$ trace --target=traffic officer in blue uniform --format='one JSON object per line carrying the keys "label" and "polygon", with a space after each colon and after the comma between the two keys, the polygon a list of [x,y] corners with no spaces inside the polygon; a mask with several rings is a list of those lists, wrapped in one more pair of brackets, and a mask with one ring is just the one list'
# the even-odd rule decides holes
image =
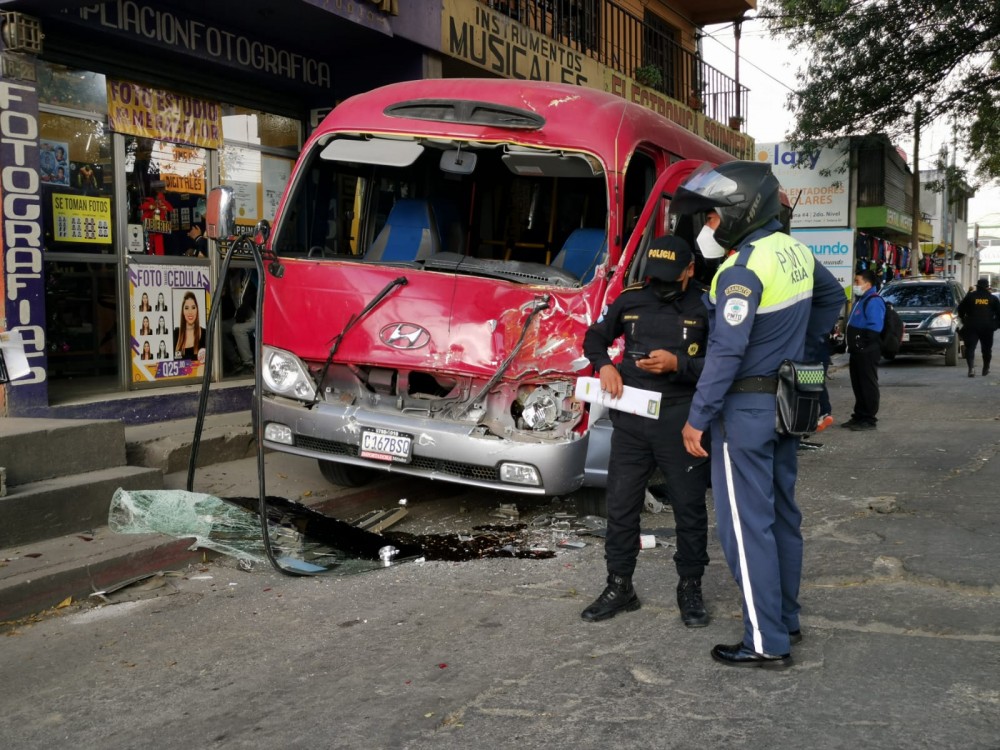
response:
{"label": "traffic officer in blue uniform", "polygon": [[[677,600],[683,623],[688,627],[703,627],[710,623],[701,592],[701,578],[708,561],[706,491],[710,466],[706,457],[695,459],[686,453],[681,434],[699,375],[702,371],[708,331],[707,312],[701,299],[705,288],[692,281],[695,260],[687,241],[672,235],[651,240],[641,273],[645,283],[626,288],[584,336],[584,353],[599,372],[602,388],[616,398],[622,396],[624,384],[661,393],[659,413],[655,419],[611,409],[613,427],[607,489],[607,532],[605,548],[608,576],[606,589],[581,615],[585,621],[600,621],[641,606],[631,580],[639,551],[640,519],[648,478],[658,466],[666,479],[675,522],[677,549],[674,559],[679,578]],[[608,355],[608,347],[623,333],[626,351],[619,370]]]}
{"label": "traffic officer in blue uniform", "polygon": [[726,665],[781,668],[791,665],[790,642],[801,639],[798,598],[802,563],[801,513],[795,502],[798,439],[776,432],[776,375],[782,360],[803,360],[807,339],[818,341],[832,329],[844,300],[843,290],[830,271],[815,261],[810,249],[782,231],[779,185],[768,164],[736,161],[697,170],[678,188],[670,206],[673,213],[706,213],[719,246],[737,250],[721,264],[707,295],[710,329],[707,356],[683,433],[685,447],[692,456],[704,458],[703,433],[711,427],[712,482],[719,538],[728,564],[743,596],[744,634],[735,645],[716,645],[711,652],[713,659]]}

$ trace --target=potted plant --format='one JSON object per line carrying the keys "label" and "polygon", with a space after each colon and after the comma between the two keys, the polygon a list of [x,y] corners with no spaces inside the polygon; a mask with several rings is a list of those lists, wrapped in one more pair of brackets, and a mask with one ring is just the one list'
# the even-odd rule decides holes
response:
{"label": "potted plant", "polygon": [[635,69],[634,74],[634,79],[642,85],[657,88],[663,85],[663,76],[660,68],[652,64],[648,64]]}
{"label": "potted plant", "polygon": [[741,116],[729,116],[729,126],[731,129],[739,131],[745,119]]}

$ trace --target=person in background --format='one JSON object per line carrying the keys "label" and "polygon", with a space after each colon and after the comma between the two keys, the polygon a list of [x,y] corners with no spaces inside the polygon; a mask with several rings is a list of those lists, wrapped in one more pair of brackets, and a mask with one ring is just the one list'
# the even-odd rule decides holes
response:
{"label": "person in background", "polygon": [[990,371],[994,333],[1000,325],[1000,301],[990,293],[988,280],[980,277],[975,289],[964,297],[958,307],[958,314],[963,324],[962,335],[965,346],[965,354],[968,366],[968,377],[972,378],[975,374],[975,353],[977,344],[981,345],[983,362],[982,375],[987,376]]}
{"label": "person in background", "polygon": [[251,271],[247,275],[238,295],[234,301],[236,305],[236,312],[230,324],[222,327],[223,333],[230,333],[236,343],[236,350],[240,363],[237,374],[246,373],[253,373],[254,365],[253,348],[250,344],[250,334],[256,330],[257,320],[257,271]]}
{"label": "person in background", "polygon": [[878,364],[881,357],[880,333],[883,329],[886,309],[884,301],[878,294],[876,276],[869,268],[855,274],[853,290],[855,301],[847,321],[847,342],[849,355],[849,368],[851,383],[855,399],[854,408],[850,419],[840,425],[853,431],[876,430],[880,399],[880,392],[878,380]]}
{"label": "person in background", "polygon": [[782,231],[780,186],[767,163],[734,161],[698,169],[676,189],[670,211],[682,215],[708,211],[718,215],[713,236],[719,247],[737,249],[719,267],[706,297],[710,326],[706,359],[682,434],[687,453],[697,458],[709,455],[702,441],[711,426],[712,483],[719,540],[743,599],[743,637],[737,644],[718,644],[709,652],[715,661],[726,666],[780,669],[792,665],[791,644],[801,640],[798,599],[802,562],[801,512],[795,501],[798,437],[776,431],[777,372],[783,360],[802,361],[808,343],[831,331],[844,300],[843,290],[831,272],[815,259],[809,248]]}
{"label": "person in background", "polygon": [[188,242],[188,246],[184,254],[189,257],[198,257],[202,258],[207,257],[207,239],[204,235],[205,228],[203,222],[193,222],[187,234]]}
{"label": "person in background", "polygon": [[[685,452],[681,432],[704,360],[708,328],[707,313],[701,299],[705,288],[693,282],[694,256],[686,241],[676,236],[664,236],[651,241],[645,260],[643,284],[627,287],[599,320],[588,329],[584,339],[584,353],[599,373],[602,390],[619,399],[625,385],[661,393],[660,411],[656,419],[612,409],[611,452],[608,465],[606,558],[608,576],[605,591],[580,614],[586,622],[600,621],[641,607],[631,580],[639,552],[640,520],[648,478],[659,467],[667,482],[676,525],[677,547],[674,559],[678,575],[677,602],[683,624],[690,628],[708,626],[710,619],[703,601],[700,579],[708,562],[706,493],[710,465],[706,458],[694,459]],[[624,334],[626,354],[619,368],[613,364],[607,349]]]}

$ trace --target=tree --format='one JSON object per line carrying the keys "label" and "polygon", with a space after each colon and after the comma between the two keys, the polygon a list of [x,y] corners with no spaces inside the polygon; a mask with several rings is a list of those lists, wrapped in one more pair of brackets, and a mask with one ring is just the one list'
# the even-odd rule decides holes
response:
{"label": "tree", "polygon": [[798,118],[790,139],[801,148],[812,149],[848,134],[883,132],[892,138],[911,133],[915,103],[921,100],[924,123],[943,117],[951,118],[971,164],[975,164],[984,180],[1000,177],[1000,17],[1000,0],[767,0],[757,18],[766,20],[773,34],[787,38],[793,49],[809,54],[798,74],[797,90],[789,98]]}

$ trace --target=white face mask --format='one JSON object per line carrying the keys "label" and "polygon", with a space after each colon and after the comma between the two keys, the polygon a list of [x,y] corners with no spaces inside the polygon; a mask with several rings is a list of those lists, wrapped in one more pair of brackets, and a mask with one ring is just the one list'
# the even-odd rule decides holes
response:
{"label": "white face mask", "polygon": [[696,243],[704,258],[709,259],[719,259],[724,257],[726,253],[725,248],[718,244],[714,237],[714,229],[705,223],[696,239]]}
{"label": "white face mask", "polygon": [[863,296],[866,291],[865,287],[859,285],[855,285],[851,288],[853,288],[853,292],[855,296]]}

